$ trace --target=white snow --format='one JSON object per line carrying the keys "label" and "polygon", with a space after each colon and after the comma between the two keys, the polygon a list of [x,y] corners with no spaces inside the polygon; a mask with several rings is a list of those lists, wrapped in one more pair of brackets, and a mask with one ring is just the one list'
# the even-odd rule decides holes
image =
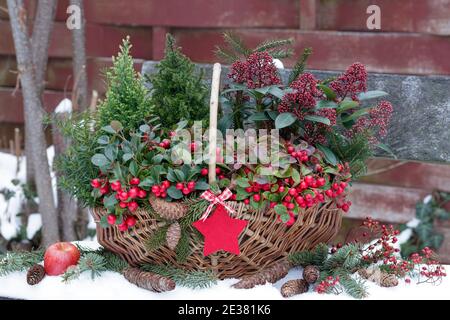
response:
{"label": "white snow", "polygon": [[29,239],[32,239],[42,226],[42,219],[40,214],[39,213],[36,213],[29,215],[28,220],[26,231],[28,240]]}
{"label": "white snow", "polygon": [[54,112],[58,114],[59,113],[71,113],[72,111],[72,103],[70,99],[65,98],[59,103]]}
{"label": "white snow", "polygon": [[[25,183],[26,177],[26,160],[25,156],[20,157],[19,164],[19,170],[17,170],[17,159],[14,155],[0,152],[0,190],[4,188],[14,191],[16,195],[7,202],[4,197],[0,194],[0,233],[4,238],[8,240],[16,236],[20,226],[20,222],[17,216],[21,209],[21,204],[23,200],[24,196],[21,184]],[[54,155],[54,147],[52,146],[47,149],[47,153],[50,169],[52,166]],[[52,181],[54,197],[56,202],[56,179],[54,171],[51,170]],[[19,181],[19,185],[15,185],[11,182],[15,180]],[[31,219],[38,219],[36,216]],[[38,203],[38,198],[34,200]]]}
{"label": "white snow", "polygon": [[282,61],[278,59],[273,59],[273,62],[277,69],[284,69],[284,65]]}
{"label": "white snow", "polygon": [[[119,274],[111,272],[104,272],[101,277],[92,280],[89,273],[83,273],[79,279],[66,284],[61,281],[61,277],[45,277],[42,282],[34,286],[26,285],[26,272],[16,272],[4,277],[0,277],[0,296],[27,299],[51,299],[58,300],[93,299],[155,300],[159,299],[168,300],[174,299],[193,300],[245,300],[250,298],[257,300],[270,300],[283,299],[280,293],[280,288],[287,280],[301,278],[301,269],[293,269],[285,278],[272,285],[268,284],[247,290],[240,290],[231,288],[232,284],[236,283],[237,279],[228,279],[219,282],[211,288],[194,290],[189,288],[179,287],[172,291],[163,293],[156,293],[141,289],[129,283]],[[390,299],[394,300],[407,299],[450,299],[450,281],[447,277],[440,285],[424,284],[416,285],[413,279],[411,284],[407,284],[401,281],[398,287],[390,288],[382,288],[370,282],[366,283],[370,296],[366,299]],[[334,299],[343,300],[352,298],[346,294],[337,295],[319,294],[311,290],[307,293],[289,298],[296,300],[321,300]],[[79,242],[82,246],[94,249],[99,247],[98,243],[94,241],[90,242]]]}

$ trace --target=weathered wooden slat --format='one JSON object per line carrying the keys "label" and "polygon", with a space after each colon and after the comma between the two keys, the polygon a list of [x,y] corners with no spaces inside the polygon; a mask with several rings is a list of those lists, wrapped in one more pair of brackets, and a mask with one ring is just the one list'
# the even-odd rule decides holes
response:
{"label": "weathered wooden slat", "polygon": [[[110,57],[116,54],[123,39],[128,35],[130,35],[132,42],[136,44],[132,50],[133,57],[149,59],[152,57],[152,32],[151,28],[141,27],[117,26],[94,24],[87,23],[86,28],[86,45],[87,55],[93,57]],[[72,57],[72,47],[70,31],[63,22],[58,22],[54,24],[49,51],[49,56],[54,57],[67,58]],[[0,54],[5,55],[14,55],[14,47],[11,34],[9,22],[0,20]]]}
{"label": "weathered wooden slat", "polygon": [[[22,97],[21,90],[17,90],[13,96],[14,89],[10,88],[0,88],[0,101],[3,103],[0,103],[0,123],[6,123],[23,124],[23,116]],[[52,112],[60,101],[65,97],[63,92],[59,91],[50,91],[46,90],[43,96],[45,111]],[[70,91],[66,94],[70,97]]]}
{"label": "weathered wooden slat", "polygon": [[[47,66],[46,83],[46,89],[60,91],[71,90],[73,84],[72,65],[72,60],[68,58],[50,58]],[[97,90],[101,95],[105,90],[104,76],[103,73],[104,69],[111,66],[112,62],[111,57],[106,58],[87,58],[87,69],[89,84],[89,88]],[[14,87],[16,84],[16,78],[17,74],[13,72],[17,69],[16,67],[15,56],[0,56],[0,87]],[[142,66],[143,60],[135,59],[135,69],[140,70]]]}
{"label": "weathered wooden slat", "polygon": [[[434,76],[411,76],[380,74],[369,74],[368,90],[385,90],[391,94],[386,98],[393,103],[395,112],[392,118],[388,136],[385,141],[392,149],[395,155],[400,159],[428,161],[450,162],[450,117],[450,77]],[[154,73],[156,62],[148,61],[143,64],[143,73]],[[337,74],[336,72],[312,71],[321,80]],[[211,79],[211,65],[199,64],[198,67],[205,69],[205,78]],[[222,73],[222,84],[228,81],[227,76],[228,70],[225,66]],[[281,70],[281,75],[285,82],[288,76],[289,70]]]}
{"label": "weathered wooden slat", "polygon": [[[291,38],[295,40],[295,48],[297,53],[301,53],[304,47],[313,47],[314,53],[308,61],[310,68],[320,70],[341,70],[353,62],[358,61],[365,64],[369,71],[405,74],[450,74],[450,64],[447,56],[450,51],[450,43],[449,38],[423,34],[366,32],[303,31],[299,30],[265,29],[238,29],[237,33],[242,36],[245,42],[252,46],[267,39]],[[215,46],[222,43],[222,30],[177,29],[173,31],[185,53],[193,60],[197,62],[215,62],[214,51]],[[292,65],[296,59],[286,59],[286,65]]]}
{"label": "weathered wooden slat", "polygon": [[[86,21],[105,24],[154,26],[197,27],[223,27],[227,28],[242,27],[269,27],[298,28],[299,23],[298,14],[298,0],[216,0],[212,1],[198,0],[181,1],[177,0],[128,0],[124,1],[97,0],[93,1],[85,1]],[[57,19],[64,20],[67,16],[65,10],[69,0],[59,0]]]}
{"label": "weathered wooden slat", "polygon": [[404,0],[400,1],[384,0],[359,0],[355,1],[343,0],[333,0],[335,1],[321,0],[318,9],[318,24],[320,29],[335,30],[368,31],[366,25],[367,14],[365,9],[370,5],[378,5],[381,10],[381,32],[387,32],[394,31],[427,33],[443,35],[450,35],[450,24],[449,20],[450,12],[450,0]]}
{"label": "weathered wooden slat", "polygon": [[421,162],[409,161],[405,162],[400,160],[395,160],[379,158],[368,160],[369,173],[370,175],[360,178],[359,181],[369,183],[411,188],[418,188],[428,190],[430,191],[435,190],[450,192],[450,165],[446,164],[441,164]]}
{"label": "weathered wooden slat", "polygon": [[349,197],[352,202],[350,210],[345,216],[349,218],[354,218],[363,219],[368,216],[381,221],[387,221],[393,223],[404,223],[409,221],[415,217],[415,207],[417,202],[422,200],[429,193],[427,190],[419,189],[395,187],[379,185],[358,183],[353,183]]}

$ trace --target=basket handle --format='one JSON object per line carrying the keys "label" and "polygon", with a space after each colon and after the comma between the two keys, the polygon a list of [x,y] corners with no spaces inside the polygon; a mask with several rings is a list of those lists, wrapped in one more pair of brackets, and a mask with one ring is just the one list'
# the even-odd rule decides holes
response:
{"label": "basket handle", "polygon": [[210,184],[216,181],[216,159],[217,137],[217,125],[218,111],[219,93],[220,81],[221,67],[220,63],[215,63],[213,66],[212,82],[211,86],[210,109],[209,132],[209,171],[208,178]]}

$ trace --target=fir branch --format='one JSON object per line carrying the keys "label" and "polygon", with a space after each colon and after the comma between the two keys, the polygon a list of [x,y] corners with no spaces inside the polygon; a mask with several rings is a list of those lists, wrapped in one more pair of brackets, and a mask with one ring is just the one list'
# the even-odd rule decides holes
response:
{"label": "fir branch", "polygon": [[107,263],[104,257],[97,253],[93,252],[88,252],[83,254],[79,260],[77,265],[69,268],[63,275],[63,282],[69,282],[78,278],[84,272],[91,271],[91,278],[94,279],[102,274],[100,273],[107,271],[106,267]]}
{"label": "fir branch", "polygon": [[328,247],[325,243],[321,243],[311,250],[302,251],[294,253],[289,256],[289,260],[293,265],[298,266],[302,266],[304,267],[310,265],[315,265],[320,268],[324,263],[328,255]]}
{"label": "fir branch", "polygon": [[324,270],[333,270],[341,267],[349,271],[353,269],[358,267],[358,265],[362,260],[360,252],[360,245],[356,243],[349,243],[339,249],[324,262],[323,267]]}
{"label": "fir branch", "polygon": [[302,55],[298,60],[294,66],[289,76],[288,85],[289,83],[289,85],[299,77],[304,71],[306,67],[306,62],[308,58],[312,53],[312,48],[305,48]]}
{"label": "fir branch", "polygon": [[167,231],[169,226],[167,225],[161,227],[157,229],[145,243],[146,247],[149,251],[154,251],[158,249],[166,243],[166,237]]}
{"label": "fir branch", "polygon": [[129,266],[127,262],[119,257],[119,256],[109,251],[103,250],[100,254],[102,255],[105,260],[105,266],[106,270],[113,271],[113,272],[122,273],[125,268]]}
{"label": "fir branch", "polygon": [[212,271],[190,271],[182,269],[177,268],[173,266],[167,265],[155,265],[147,264],[140,267],[145,271],[153,272],[160,275],[170,278],[176,282],[176,284],[182,286],[194,289],[203,288],[207,288],[217,283],[217,278]]}
{"label": "fir branch", "polygon": [[43,260],[44,254],[44,249],[28,252],[19,251],[9,252],[0,255],[0,276],[5,276],[11,273],[16,272],[26,271],[35,264],[39,263]]}
{"label": "fir branch", "polygon": [[216,46],[214,52],[217,58],[222,59],[225,63],[232,64],[234,61],[239,60],[239,56],[238,56],[230,50],[225,49],[218,46]]}
{"label": "fir branch", "polygon": [[175,249],[177,262],[182,263],[184,263],[187,259],[191,252],[190,243],[190,238],[188,230],[182,228],[181,232],[181,236],[177,245]]}
{"label": "fir branch", "polygon": [[281,47],[288,46],[293,44],[293,40],[294,39],[290,38],[289,39],[269,40],[267,40],[259,44],[253,51],[254,52],[261,52],[268,51],[270,54],[270,51],[275,50],[280,50]]}
{"label": "fir branch", "polygon": [[294,52],[293,49],[289,48],[285,49],[283,49],[271,51],[270,54],[271,55],[273,59],[284,59],[289,57],[292,56],[293,52]]}
{"label": "fir branch", "polygon": [[234,33],[230,31],[226,31],[223,35],[224,40],[233,51],[237,54],[246,57],[251,53],[251,50],[246,47],[241,38]]}

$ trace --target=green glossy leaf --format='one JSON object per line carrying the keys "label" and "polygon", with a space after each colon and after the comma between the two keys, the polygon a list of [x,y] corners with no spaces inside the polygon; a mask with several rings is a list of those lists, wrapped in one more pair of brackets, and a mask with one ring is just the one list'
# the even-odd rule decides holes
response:
{"label": "green glossy leaf", "polygon": [[272,120],[276,120],[276,119],[279,114],[279,112],[278,111],[268,110],[270,111],[266,111],[266,113],[269,117]]}
{"label": "green glossy leaf", "polygon": [[288,214],[287,208],[283,205],[281,204],[277,204],[274,208],[275,212],[279,215],[282,216],[286,214]]}
{"label": "green glossy leaf", "polygon": [[276,86],[272,86],[269,91],[269,93],[279,99],[282,99],[285,93],[283,90]]}
{"label": "green glossy leaf", "polygon": [[105,152],[105,156],[109,159],[108,160],[112,162],[116,160],[118,153],[118,148],[114,145],[107,145],[104,152]]}
{"label": "green glossy leaf", "polygon": [[139,129],[142,133],[146,133],[150,131],[150,126],[146,124],[144,124],[140,126]]}
{"label": "green glossy leaf", "polygon": [[106,157],[105,155],[101,154],[94,154],[96,155],[92,156],[91,161],[95,166],[102,167],[106,166],[110,164],[110,162]]}
{"label": "green glossy leaf", "polygon": [[372,90],[374,91],[369,91],[358,94],[358,99],[361,101],[377,98],[383,97],[388,95],[388,93],[380,90]]}
{"label": "green glossy leaf", "polygon": [[107,221],[107,215],[105,215],[101,217],[100,220],[100,225],[102,228],[106,228],[110,226],[109,225]]}
{"label": "green glossy leaf", "polygon": [[338,104],[336,102],[328,100],[322,100],[318,102],[316,106],[316,109],[324,109],[328,108],[329,109],[333,109],[338,107]]}
{"label": "green glossy leaf", "polygon": [[111,195],[105,197],[103,202],[105,207],[107,208],[109,212],[114,212],[115,206],[116,205],[118,201],[115,197],[115,194],[111,194]]}
{"label": "green glossy leaf", "polygon": [[167,189],[167,194],[172,198],[176,200],[181,199],[183,197],[183,193],[174,186],[172,186]]}
{"label": "green glossy leaf", "polygon": [[314,122],[322,123],[329,126],[331,124],[329,119],[325,117],[314,115],[307,115],[303,118],[306,120]]}
{"label": "green glossy leaf", "polygon": [[351,100],[343,100],[339,105],[337,109],[337,113],[341,113],[351,109],[355,108],[359,106],[359,102]]}
{"label": "green glossy leaf", "polygon": [[122,157],[124,163],[125,162],[126,162],[133,158],[133,154],[131,153],[124,153]]}
{"label": "green glossy leaf", "polygon": [[336,98],[336,94],[332,89],[327,86],[323,84],[318,84],[318,86],[324,93],[328,100],[330,100],[334,101]]}
{"label": "green glossy leaf", "polygon": [[136,162],[135,161],[131,161],[129,167],[130,172],[134,177],[138,176],[139,167],[138,166]]}
{"label": "green glossy leaf", "polygon": [[278,115],[275,121],[275,127],[278,129],[288,127],[297,121],[297,118],[292,113],[286,112]]}
{"label": "green glossy leaf", "polygon": [[100,136],[97,140],[97,143],[103,145],[105,145],[109,143],[109,137],[105,135]]}
{"label": "green glossy leaf", "polygon": [[110,125],[106,126],[105,126],[101,128],[103,131],[113,134],[117,133],[116,132]]}
{"label": "green glossy leaf", "polygon": [[360,117],[364,115],[369,113],[369,111],[373,108],[371,107],[366,107],[368,108],[363,108],[358,110],[354,112],[350,115],[345,117],[342,117],[342,121],[344,122],[348,122],[353,120],[357,120]]}
{"label": "green glossy leaf", "polygon": [[265,121],[270,120],[268,116],[265,112],[258,112],[253,114],[247,119],[250,121]]}
{"label": "green glossy leaf", "polygon": [[210,186],[209,185],[206,181],[197,181],[195,185],[195,189],[198,190],[208,190]]}
{"label": "green glossy leaf", "polygon": [[333,151],[328,148],[328,147],[318,144],[317,147],[324,155],[326,161],[330,164],[334,166],[337,165],[338,161],[337,157],[336,156],[333,152]]}
{"label": "green glossy leaf", "polygon": [[237,179],[236,180],[237,185],[243,188],[246,188],[250,186],[250,185],[247,178],[241,177]]}

